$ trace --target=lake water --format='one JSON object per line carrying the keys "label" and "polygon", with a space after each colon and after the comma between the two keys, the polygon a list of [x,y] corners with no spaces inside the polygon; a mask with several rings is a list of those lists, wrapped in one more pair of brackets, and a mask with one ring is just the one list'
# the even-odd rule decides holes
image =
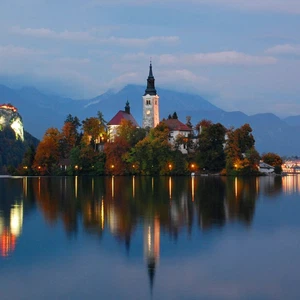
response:
{"label": "lake water", "polygon": [[32,177],[0,178],[0,299],[205,299],[300,299],[300,176],[251,178],[183,177]]}

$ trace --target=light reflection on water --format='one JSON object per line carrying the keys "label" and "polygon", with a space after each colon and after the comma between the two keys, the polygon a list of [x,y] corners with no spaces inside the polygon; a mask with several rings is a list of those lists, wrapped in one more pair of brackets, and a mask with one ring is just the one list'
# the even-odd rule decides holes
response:
{"label": "light reflection on water", "polygon": [[[292,284],[300,274],[300,255],[298,251],[300,244],[299,201],[285,201],[290,198],[298,200],[300,176],[248,178],[202,177],[44,177],[0,178],[0,232],[1,240],[0,277],[6,278],[0,284],[0,288],[9,299],[38,297],[49,298],[66,297],[77,299],[98,293],[111,299],[129,298],[212,299],[279,299],[283,297],[296,300],[300,294],[297,286]],[[13,275],[26,277],[24,288],[8,292],[12,285]],[[62,285],[55,274],[61,274],[69,279]],[[80,280],[86,290],[80,292],[75,288]],[[32,266],[30,276],[25,275]],[[32,294],[32,289],[37,289],[36,294]],[[40,277],[49,278],[43,281]]]}

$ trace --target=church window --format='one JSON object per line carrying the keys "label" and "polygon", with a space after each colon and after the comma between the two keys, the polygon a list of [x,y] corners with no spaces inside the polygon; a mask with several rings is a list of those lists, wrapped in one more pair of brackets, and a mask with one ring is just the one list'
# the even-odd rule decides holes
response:
{"label": "church window", "polygon": [[150,100],[146,100],[146,105],[150,105],[151,103],[151,101]]}

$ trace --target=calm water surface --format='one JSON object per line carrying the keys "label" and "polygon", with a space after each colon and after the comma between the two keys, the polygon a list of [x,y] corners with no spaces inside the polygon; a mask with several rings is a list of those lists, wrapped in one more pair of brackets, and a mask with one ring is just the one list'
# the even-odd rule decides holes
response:
{"label": "calm water surface", "polygon": [[253,178],[169,177],[152,178],[148,177],[34,177],[0,178],[0,299],[85,299],[89,298],[112,299],[300,299],[300,176]]}

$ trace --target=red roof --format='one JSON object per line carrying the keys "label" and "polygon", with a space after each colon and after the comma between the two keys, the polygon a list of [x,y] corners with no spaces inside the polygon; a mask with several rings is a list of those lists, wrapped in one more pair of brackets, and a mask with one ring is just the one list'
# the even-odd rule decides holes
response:
{"label": "red roof", "polygon": [[134,126],[139,127],[138,123],[136,121],[132,115],[127,113],[124,111],[120,110],[108,123],[108,125],[120,125],[123,119],[131,121]]}
{"label": "red roof", "polygon": [[163,121],[171,131],[192,131],[192,129],[178,120],[179,119],[166,119],[168,120],[163,120]]}

